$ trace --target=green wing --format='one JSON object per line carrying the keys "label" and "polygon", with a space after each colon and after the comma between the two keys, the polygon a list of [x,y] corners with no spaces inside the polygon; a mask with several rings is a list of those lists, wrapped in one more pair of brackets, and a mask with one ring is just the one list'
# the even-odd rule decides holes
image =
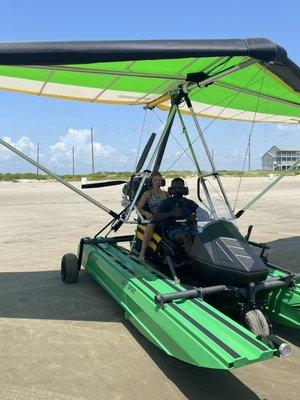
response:
{"label": "green wing", "polygon": [[[196,114],[204,117],[238,120],[288,123],[300,123],[300,69],[288,58],[284,49],[265,39],[248,39],[242,40],[131,41],[109,42],[58,42],[24,43],[0,43],[0,89],[23,92],[36,95],[99,103],[155,106],[167,110],[170,106],[170,95],[179,87],[194,86],[189,95]],[[182,112],[188,112],[187,106],[181,105]],[[204,86],[203,81],[210,83]]]}

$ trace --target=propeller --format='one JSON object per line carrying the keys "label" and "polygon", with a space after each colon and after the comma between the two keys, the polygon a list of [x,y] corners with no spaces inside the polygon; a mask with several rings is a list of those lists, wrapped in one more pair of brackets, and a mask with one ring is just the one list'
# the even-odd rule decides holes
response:
{"label": "propeller", "polygon": [[135,173],[136,173],[140,172],[150,151],[150,150],[155,139],[156,135],[153,131],[141,155],[136,167]]}
{"label": "propeller", "polygon": [[175,116],[175,112],[168,124],[168,126],[163,139],[158,150],[158,151],[153,169],[153,172],[155,172],[159,171],[162,160],[165,150],[171,131],[172,126],[174,121]]}
{"label": "propeller", "polygon": [[122,180],[117,180],[115,181],[109,181],[99,182],[83,184],[81,186],[82,189],[98,188],[101,187],[111,186],[118,185],[126,183],[126,181]]}

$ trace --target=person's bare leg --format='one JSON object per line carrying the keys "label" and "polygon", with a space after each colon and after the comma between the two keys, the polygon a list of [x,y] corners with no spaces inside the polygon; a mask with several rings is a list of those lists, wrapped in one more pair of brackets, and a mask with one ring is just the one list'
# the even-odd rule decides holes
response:
{"label": "person's bare leg", "polygon": [[154,231],[155,225],[153,224],[148,224],[144,232],[144,236],[143,238],[141,252],[140,250],[139,260],[144,261],[145,261],[145,255],[147,247],[150,242]]}

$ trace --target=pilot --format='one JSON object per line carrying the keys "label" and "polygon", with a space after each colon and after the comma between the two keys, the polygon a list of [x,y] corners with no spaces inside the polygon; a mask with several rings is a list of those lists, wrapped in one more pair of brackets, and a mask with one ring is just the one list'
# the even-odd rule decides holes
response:
{"label": "pilot", "polygon": [[209,213],[198,206],[198,204],[184,196],[188,194],[188,189],[184,184],[184,180],[178,177],[172,180],[170,188],[168,190],[170,197],[162,201],[159,206],[156,214],[154,215],[153,222],[164,222],[164,229],[166,236],[178,244],[183,245],[186,253],[189,254],[194,239],[197,234],[196,213],[203,220],[209,220]]}

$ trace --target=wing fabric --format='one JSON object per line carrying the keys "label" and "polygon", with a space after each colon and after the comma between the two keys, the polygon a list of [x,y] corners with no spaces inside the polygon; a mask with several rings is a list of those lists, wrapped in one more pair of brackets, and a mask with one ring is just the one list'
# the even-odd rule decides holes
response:
{"label": "wing fabric", "polygon": [[[34,43],[0,43],[0,89],[28,93],[36,95],[99,103],[105,103],[135,105],[148,105],[156,101],[159,108],[167,110],[170,106],[170,93],[198,74],[211,78],[212,84],[196,87],[189,93],[196,114],[205,117],[237,120],[291,123],[300,123],[300,68],[289,59],[284,49],[265,39],[248,39],[241,40],[132,41],[110,42],[56,42]],[[248,60],[253,60],[244,68],[234,68],[244,64]],[[189,112],[183,104],[182,111]]]}

